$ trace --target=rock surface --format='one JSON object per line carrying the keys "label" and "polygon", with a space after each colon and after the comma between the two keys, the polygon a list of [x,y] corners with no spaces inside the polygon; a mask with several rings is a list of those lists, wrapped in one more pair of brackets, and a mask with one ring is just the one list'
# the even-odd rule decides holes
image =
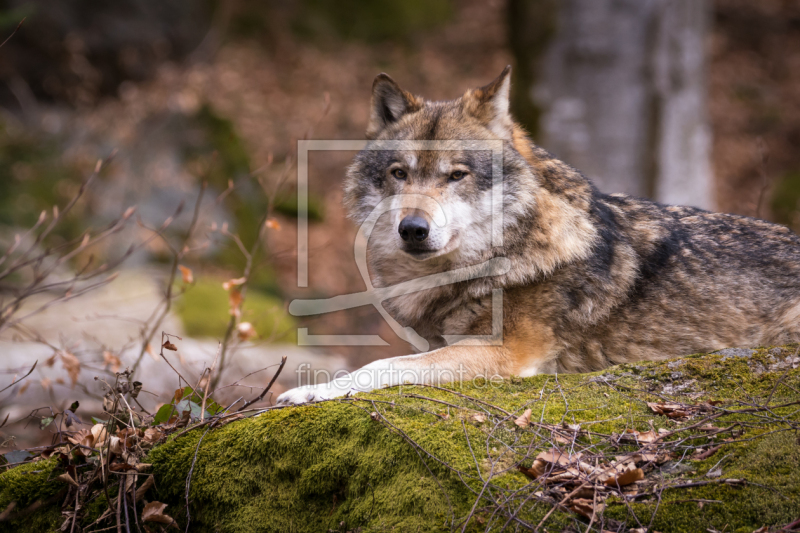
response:
{"label": "rock surface", "polygon": [[[499,383],[472,382],[446,388],[406,386],[314,405],[276,409],[208,431],[204,427],[171,439],[148,452],[155,483],[144,500],[163,502],[182,530],[187,527],[186,492],[189,485],[189,531],[470,531],[529,530],[541,524],[540,531],[725,531],[729,532],[776,531],[800,517],[800,447],[797,440],[800,423],[800,359],[797,345],[684,357],[678,360],[621,365],[593,374],[512,378]],[[0,531],[48,531],[61,527],[64,484],[55,480],[61,468],[50,460],[11,469],[0,476]],[[96,519],[107,504],[103,495],[78,513],[84,527]],[[109,520],[95,528],[114,525]]]}

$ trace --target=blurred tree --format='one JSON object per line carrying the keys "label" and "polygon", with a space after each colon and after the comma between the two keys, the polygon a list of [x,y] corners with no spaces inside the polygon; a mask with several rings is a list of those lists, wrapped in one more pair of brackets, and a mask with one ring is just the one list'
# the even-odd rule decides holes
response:
{"label": "blurred tree", "polygon": [[712,173],[710,161],[710,131],[706,114],[705,39],[710,17],[709,0],[509,0],[510,43],[517,61],[518,100],[514,102],[518,114],[540,144],[587,174],[605,192],[621,192],[665,202],[712,208]]}

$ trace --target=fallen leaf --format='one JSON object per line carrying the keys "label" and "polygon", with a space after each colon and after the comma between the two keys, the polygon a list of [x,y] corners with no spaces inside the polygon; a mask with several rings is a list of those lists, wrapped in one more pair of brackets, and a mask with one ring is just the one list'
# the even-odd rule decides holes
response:
{"label": "fallen leaf", "polygon": [[577,464],[582,456],[581,452],[570,455],[559,450],[555,449],[553,449],[540,453],[536,458],[547,463],[556,464],[560,466],[566,466],[572,464]]}
{"label": "fallen leaf", "polygon": [[685,418],[691,415],[691,409],[680,404],[672,403],[661,403],[647,402],[647,404],[654,413],[665,416],[672,419]]}
{"label": "fallen leaf", "polygon": [[648,463],[657,461],[658,457],[657,453],[651,453],[643,452],[633,456],[635,463]]}
{"label": "fallen leaf", "polygon": [[61,351],[60,356],[64,369],[66,370],[72,382],[73,387],[76,385],[81,368],[80,362],[76,356],[67,351]]}
{"label": "fallen leaf", "polygon": [[532,413],[532,409],[526,409],[523,414],[514,421],[517,426],[521,428],[527,428],[530,424],[530,418]]}
{"label": "fallen leaf", "polygon": [[91,431],[84,429],[80,429],[75,435],[68,437],[68,441],[76,445],[87,447],[85,448],[79,447],[75,449],[77,453],[87,456],[91,455],[92,451],[91,448],[94,446],[95,440],[94,436]]}
{"label": "fallen leaf", "polygon": [[706,473],[706,477],[711,478],[717,478],[722,476],[722,468],[718,467]]}
{"label": "fallen leaf", "polygon": [[573,511],[587,518],[591,519],[595,513],[602,513],[605,507],[603,503],[594,504],[593,500],[588,499],[576,498],[569,504],[569,508]]}
{"label": "fallen leaf", "polygon": [[163,513],[168,504],[153,501],[146,504],[142,512],[142,520],[145,521],[153,522],[170,525],[175,522],[173,518]]}
{"label": "fallen leaf", "polygon": [[647,444],[651,443],[657,439],[658,437],[655,432],[651,431],[646,432],[642,433],[638,433],[636,437],[639,442]]}
{"label": "fallen leaf", "polygon": [[133,447],[140,438],[144,436],[143,430],[136,428],[136,429],[128,427],[120,430],[117,433],[117,435],[121,440],[123,447],[126,449]]}
{"label": "fallen leaf", "polygon": [[74,478],[67,473],[63,473],[56,478],[59,480],[65,482],[72,485],[76,487],[80,487],[80,485],[76,482]]}
{"label": "fallen leaf", "polygon": [[182,265],[178,265],[178,269],[180,270],[182,277],[182,281],[186,284],[192,284],[194,281],[193,274],[192,270]]}
{"label": "fallen leaf", "polygon": [[143,441],[149,444],[154,444],[158,442],[163,436],[163,432],[156,428],[149,428],[144,431]]}
{"label": "fallen leaf", "polygon": [[608,477],[604,483],[608,486],[620,486],[620,487],[629,485],[644,478],[644,471],[640,468],[633,468],[635,469],[626,471],[617,476]]}
{"label": "fallen leaf", "polygon": [[247,322],[241,322],[237,327],[237,334],[240,341],[246,341],[252,338],[257,336],[257,332],[251,323]]}
{"label": "fallen leaf", "polygon": [[470,421],[474,423],[479,424],[485,423],[487,419],[485,415],[480,413],[473,413],[469,418]]}
{"label": "fallen leaf", "polygon": [[101,443],[106,441],[107,435],[106,428],[105,424],[98,423],[91,428],[91,432],[94,438],[94,443]]}
{"label": "fallen leaf", "polygon": [[108,368],[114,373],[118,372],[121,366],[121,361],[118,356],[109,351],[104,351],[103,354],[104,365]]}
{"label": "fallen leaf", "polygon": [[119,437],[113,436],[109,439],[108,447],[110,452],[114,454],[121,455],[123,451],[122,441]]}
{"label": "fallen leaf", "polygon": [[530,468],[525,467],[521,465],[516,466],[518,470],[528,477],[532,479],[536,479],[543,475],[546,470],[547,465],[543,460],[536,459]]}

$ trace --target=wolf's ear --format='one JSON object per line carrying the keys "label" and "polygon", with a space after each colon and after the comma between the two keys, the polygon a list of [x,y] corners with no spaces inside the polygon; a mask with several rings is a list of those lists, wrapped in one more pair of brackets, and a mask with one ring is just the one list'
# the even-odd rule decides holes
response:
{"label": "wolf's ear", "polygon": [[479,120],[501,139],[511,139],[513,134],[513,120],[509,111],[509,103],[511,72],[510,64],[503,71],[494,81],[480,88],[467,91],[463,98],[465,111]]}
{"label": "wolf's ear", "polygon": [[371,103],[370,119],[366,134],[367,138],[374,139],[386,126],[397,121],[405,114],[421,109],[422,105],[421,99],[404,90],[387,74],[381,73],[375,79],[373,83]]}

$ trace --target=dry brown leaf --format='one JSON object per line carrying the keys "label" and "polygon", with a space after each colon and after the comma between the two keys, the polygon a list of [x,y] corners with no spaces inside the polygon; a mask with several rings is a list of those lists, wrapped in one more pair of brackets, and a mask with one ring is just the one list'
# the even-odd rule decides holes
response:
{"label": "dry brown leaf", "polygon": [[644,478],[644,473],[642,469],[638,468],[633,468],[635,469],[625,471],[617,476],[610,477],[605,481],[605,485],[614,487],[615,486],[620,486],[620,487],[629,485]]}
{"label": "dry brown leaf", "polygon": [[123,451],[123,447],[122,442],[120,438],[113,435],[109,440],[108,448],[110,452],[114,454],[121,455]]}
{"label": "dry brown leaf", "polygon": [[156,428],[149,428],[144,431],[143,441],[149,444],[154,444],[158,442],[163,436],[163,432]]}
{"label": "dry brown leaf", "polygon": [[265,224],[268,229],[280,230],[281,226],[279,222],[274,218],[271,218],[267,219],[266,224]]}
{"label": "dry brown leaf", "polygon": [[639,442],[647,444],[654,442],[658,437],[654,431],[651,430],[646,432],[636,434],[636,437]]}
{"label": "dry brown leaf", "polygon": [[602,513],[605,507],[603,503],[598,503],[595,505],[594,501],[590,499],[576,498],[569,505],[569,507],[572,511],[585,517],[591,519],[595,513]]}
{"label": "dry brown leaf", "polygon": [[528,477],[532,479],[536,479],[545,473],[547,465],[543,460],[536,459],[530,468],[527,468],[521,465],[516,466],[518,470]]}
{"label": "dry brown leaf", "polygon": [[474,423],[479,424],[485,423],[487,419],[485,415],[480,413],[475,413],[470,416],[469,420]]}
{"label": "dry brown leaf", "polygon": [[240,290],[234,288],[229,291],[229,313],[231,316],[240,317],[241,315],[241,311],[242,295]]}
{"label": "dry brown leaf", "polygon": [[251,323],[247,322],[241,322],[237,327],[237,335],[240,341],[246,341],[257,336],[257,332]]}
{"label": "dry brown leaf", "polygon": [[56,478],[59,480],[65,482],[72,485],[76,487],[80,487],[80,485],[67,473],[63,473]]}
{"label": "dry brown leaf", "polygon": [[153,501],[146,504],[142,512],[142,520],[145,521],[153,522],[170,525],[175,523],[173,518],[163,513],[168,504]]}
{"label": "dry brown leaf", "polygon": [[45,366],[50,367],[51,367],[55,364],[58,353],[56,352],[50,357],[45,361]]}
{"label": "dry brown leaf", "polygon": [[140,429],[129,428],[125,428],[117,431],[117,436],[121,439],[123,447],[127,449],[133,447],[140,438],[144,436],[144,431]]}
{"label": "dry brown leaf", "polygon": [[648,463],[657,461],[658,457],[657,453],[650,453],[645,452],[634,455],[634,463]]}
{"label": "dry brown leaf", "polygon": [[177,351],[177,346],[172,343],[168,340],[167,339],[162,346],[164,348],[171,351]]}
{"label": "dry brown leaf", "polygon": [[99,423],[94,425],[91,429],[91,433],[94,438],[94,443],[101,443],[105,441],[107,437],[107,432],[104,424]]}
{"label": "dry brown leaf", "polygon": [[521,428],[527,428],[530,424],[530,418],[532,413],[532,409],[526,409],[523,414],[514,421],[517,426]]}
{"label": "dry brown leaf", "polygon": [[192,270],[182,265],[178,265],[178,269],[180,270],[182,277],[182,281],[186,284],[192,284],[194,281],[193,274]]}
{"label": "dry brown leaf", "polygon": [[80,362],[76,356],[67,351],[61,351],[60,356],[64,369],[66,370],[72,382],[73,388],[76,384],[80,373],[81,367]]}
{"label": "dry brown leaf", "polygon": [[243,284],[247,281],[247,277],[240,277],[242,278],[231,279],[225,282],[223,282],[222,286],[224,290],[228,291],[234,288]]}
{"label": "dry brown leaf", "polygon": [[118,372],[121,366],[121,361],[118,356],[109,351],[104,351],[103,354],[104,365],[108,368],[114,373]]}
{"label": "dry brown leaf", "polygon": [[542,452],[536,458],[547,463],[556,464],[560,466],[566,466],[572,464],[577,464],[583,455],[580,453],[576,453],[570,456],[570,455],[554,448],[548,451]]}
{"label": "dry brown leaf", "polygon": [[24,382],[18,391],[18,393],[17,395],[19,396],[25,393],[25,392],[28,388],[29,387],[31,382],[29,381],[25,381],[27,382]]}
{"label": "dry brown leaf", "polygon": [[685,407],[682,405],[674,403],[661,403],[647,402],[647,404],[654,413],[666,416],[672,419],[676,419],[689,417],[692,414],[690,408]]}
{"label": "dry brown leaf", "polygon": [[45,391],[49,391],[51,389],[52,383],[51,379],[47,378],[44,378],[40,380],[40,384]]}
{"label": "dry brown leaf", "polygon": [[92,451],[91,449],[96,441],[92,432],[86,429],[81,429],[74,435],[68,437],[68,441],[76,445],[83,446],[87,448],[79,447],[75,448],[76,452],[85,456],[91,455]]}

